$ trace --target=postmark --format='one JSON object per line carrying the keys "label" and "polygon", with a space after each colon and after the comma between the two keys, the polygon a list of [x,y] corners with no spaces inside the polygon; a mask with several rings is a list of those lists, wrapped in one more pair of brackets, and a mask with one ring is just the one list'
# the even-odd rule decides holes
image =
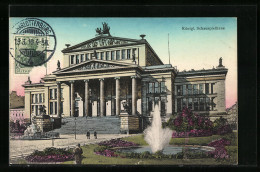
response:
{"label": "postmark", "polygon": [[33,67],[36,66],[46,65],[46,62],[51,59],[55,51],[57,42],[56,38],[55,33],[51,26],[43,20],[35,18],[26,18],[21,20],[13,25],[11,32],[10,41],[14,43],[12,45],[10,48],[10,54],[15,60],[15,74],[28,74]]}

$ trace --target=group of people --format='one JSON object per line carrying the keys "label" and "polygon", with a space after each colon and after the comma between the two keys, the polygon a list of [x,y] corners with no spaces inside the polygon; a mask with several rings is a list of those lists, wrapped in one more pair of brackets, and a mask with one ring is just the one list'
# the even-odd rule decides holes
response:
{"label": "group of people", "polygon": [[[86,135],[87,137],[87,139],[90,139],[90,132],[88,130]],[[97,133],[98,132],[94,131],[94,138],[97,139]]]}
{"label": "group of people", "polygon": [[[77,144],[76,148],[74,150],[75,163],[77,164],[81,164],[83,151],[81,147],[80,148],[80,144]],[[87,139],[90,139],[90,133],[88,130],[86,135],[87,137]],[[94,138],[97,139],[97,133],[98,132],[94,131]]]}

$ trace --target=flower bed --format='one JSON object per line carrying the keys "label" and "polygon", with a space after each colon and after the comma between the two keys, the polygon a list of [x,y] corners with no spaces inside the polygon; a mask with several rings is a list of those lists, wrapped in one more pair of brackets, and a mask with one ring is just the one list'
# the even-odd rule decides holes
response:
{"label": "flower bed", "polygon": [[94,151],[96,154],[105,156],[110,157],[114,157],[119,156],[112,150],[110,149],[112,148],[119,147],[123,148],[122,147],[126,148],[124,147],[129,147],[138,146],[138,144],[131,142],[126,141],[119,139],[112,139],[112,140],[100,142],[98,145],[99,145]]}
{"label": "flower bed", "polygon": [[64,149],[59,148],[55,148],[51,147],[52,148],[47,148],[42,151],[35,151],[31,154],[29,156],[25,157],[26,160],[30,162],[62,162],[72,160],[74,159],[74,156],[72,152],[73,151],[69,151]]}
{"label": "flower bed", "polygon": [[172,138],[178,138],[193,137],[200,137],[211,136],[213,134],[211,130],[191,130],[187,132],[173,132],[172,134]]}
{"label": "flower bed", "polygon": [[218,139],[220,140],[216,140],[208,144],[208,146],[214,147],[215,149],[214,151],[208,152],[208,155],[215,158],[216,159],[228,159],[229,157],[229,156],[225,147],[226,146],[230,145],[232,143],[228,140],[224,139]]}

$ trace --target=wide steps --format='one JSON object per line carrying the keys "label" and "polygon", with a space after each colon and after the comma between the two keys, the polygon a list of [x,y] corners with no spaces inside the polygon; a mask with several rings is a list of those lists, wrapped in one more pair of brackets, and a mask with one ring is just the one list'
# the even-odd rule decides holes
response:
{"label": "wide steps", "polygon": [[[76,120],[76,133],[79,134],[86,134],[88,130],[91,134],[95,131],[100,134],[119,134],[120,132],[120,118],[118,117],[87,117],[89,118],[83,117],[77,117]],[[74,134],[75,132],[75,118],[63,118],[62,122],[65,123],[59,129],[55,129],[54,132],[58,132],[61,134]]]}

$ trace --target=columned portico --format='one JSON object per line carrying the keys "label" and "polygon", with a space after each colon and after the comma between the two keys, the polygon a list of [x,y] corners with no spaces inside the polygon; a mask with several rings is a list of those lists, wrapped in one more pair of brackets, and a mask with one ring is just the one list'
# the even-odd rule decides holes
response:
{"label": "columned portico", "polygon": [[74,81],[70,81],[71,87],[70,85],[70,90],[71,104],[71,114],[70,114],[72,118],[74,116],[75,112],[75,100],[74,85]]}
{"label": "columned portico", "polygon": [[121,109],[120,108],[120,77],[115,77],[116,83],[116,116],[119,116],[120,114]]}
{"label": "columned portico", "polygon": [[136,115],[137,107],[137,90],[136,79],[136,75],[132,76],[131,75],[132,81],[132,115]]}
{"label": "columned portico", "polygon": [[105,102],[104,87],[104,78],[100,79],[99,78],[100,84],[100,115],[101,117],[105,115]]}
{"label": "columned portico", "polygon": [[60,117],[61,117],[61,83],[59,82],[57,82],[57,116]]}
{"label": "columned portico", "polygon": [[84,101],[85,105],[85,116],[90,116],[89,111],[89,80],[84,80],[85,84],[85,103]]}

